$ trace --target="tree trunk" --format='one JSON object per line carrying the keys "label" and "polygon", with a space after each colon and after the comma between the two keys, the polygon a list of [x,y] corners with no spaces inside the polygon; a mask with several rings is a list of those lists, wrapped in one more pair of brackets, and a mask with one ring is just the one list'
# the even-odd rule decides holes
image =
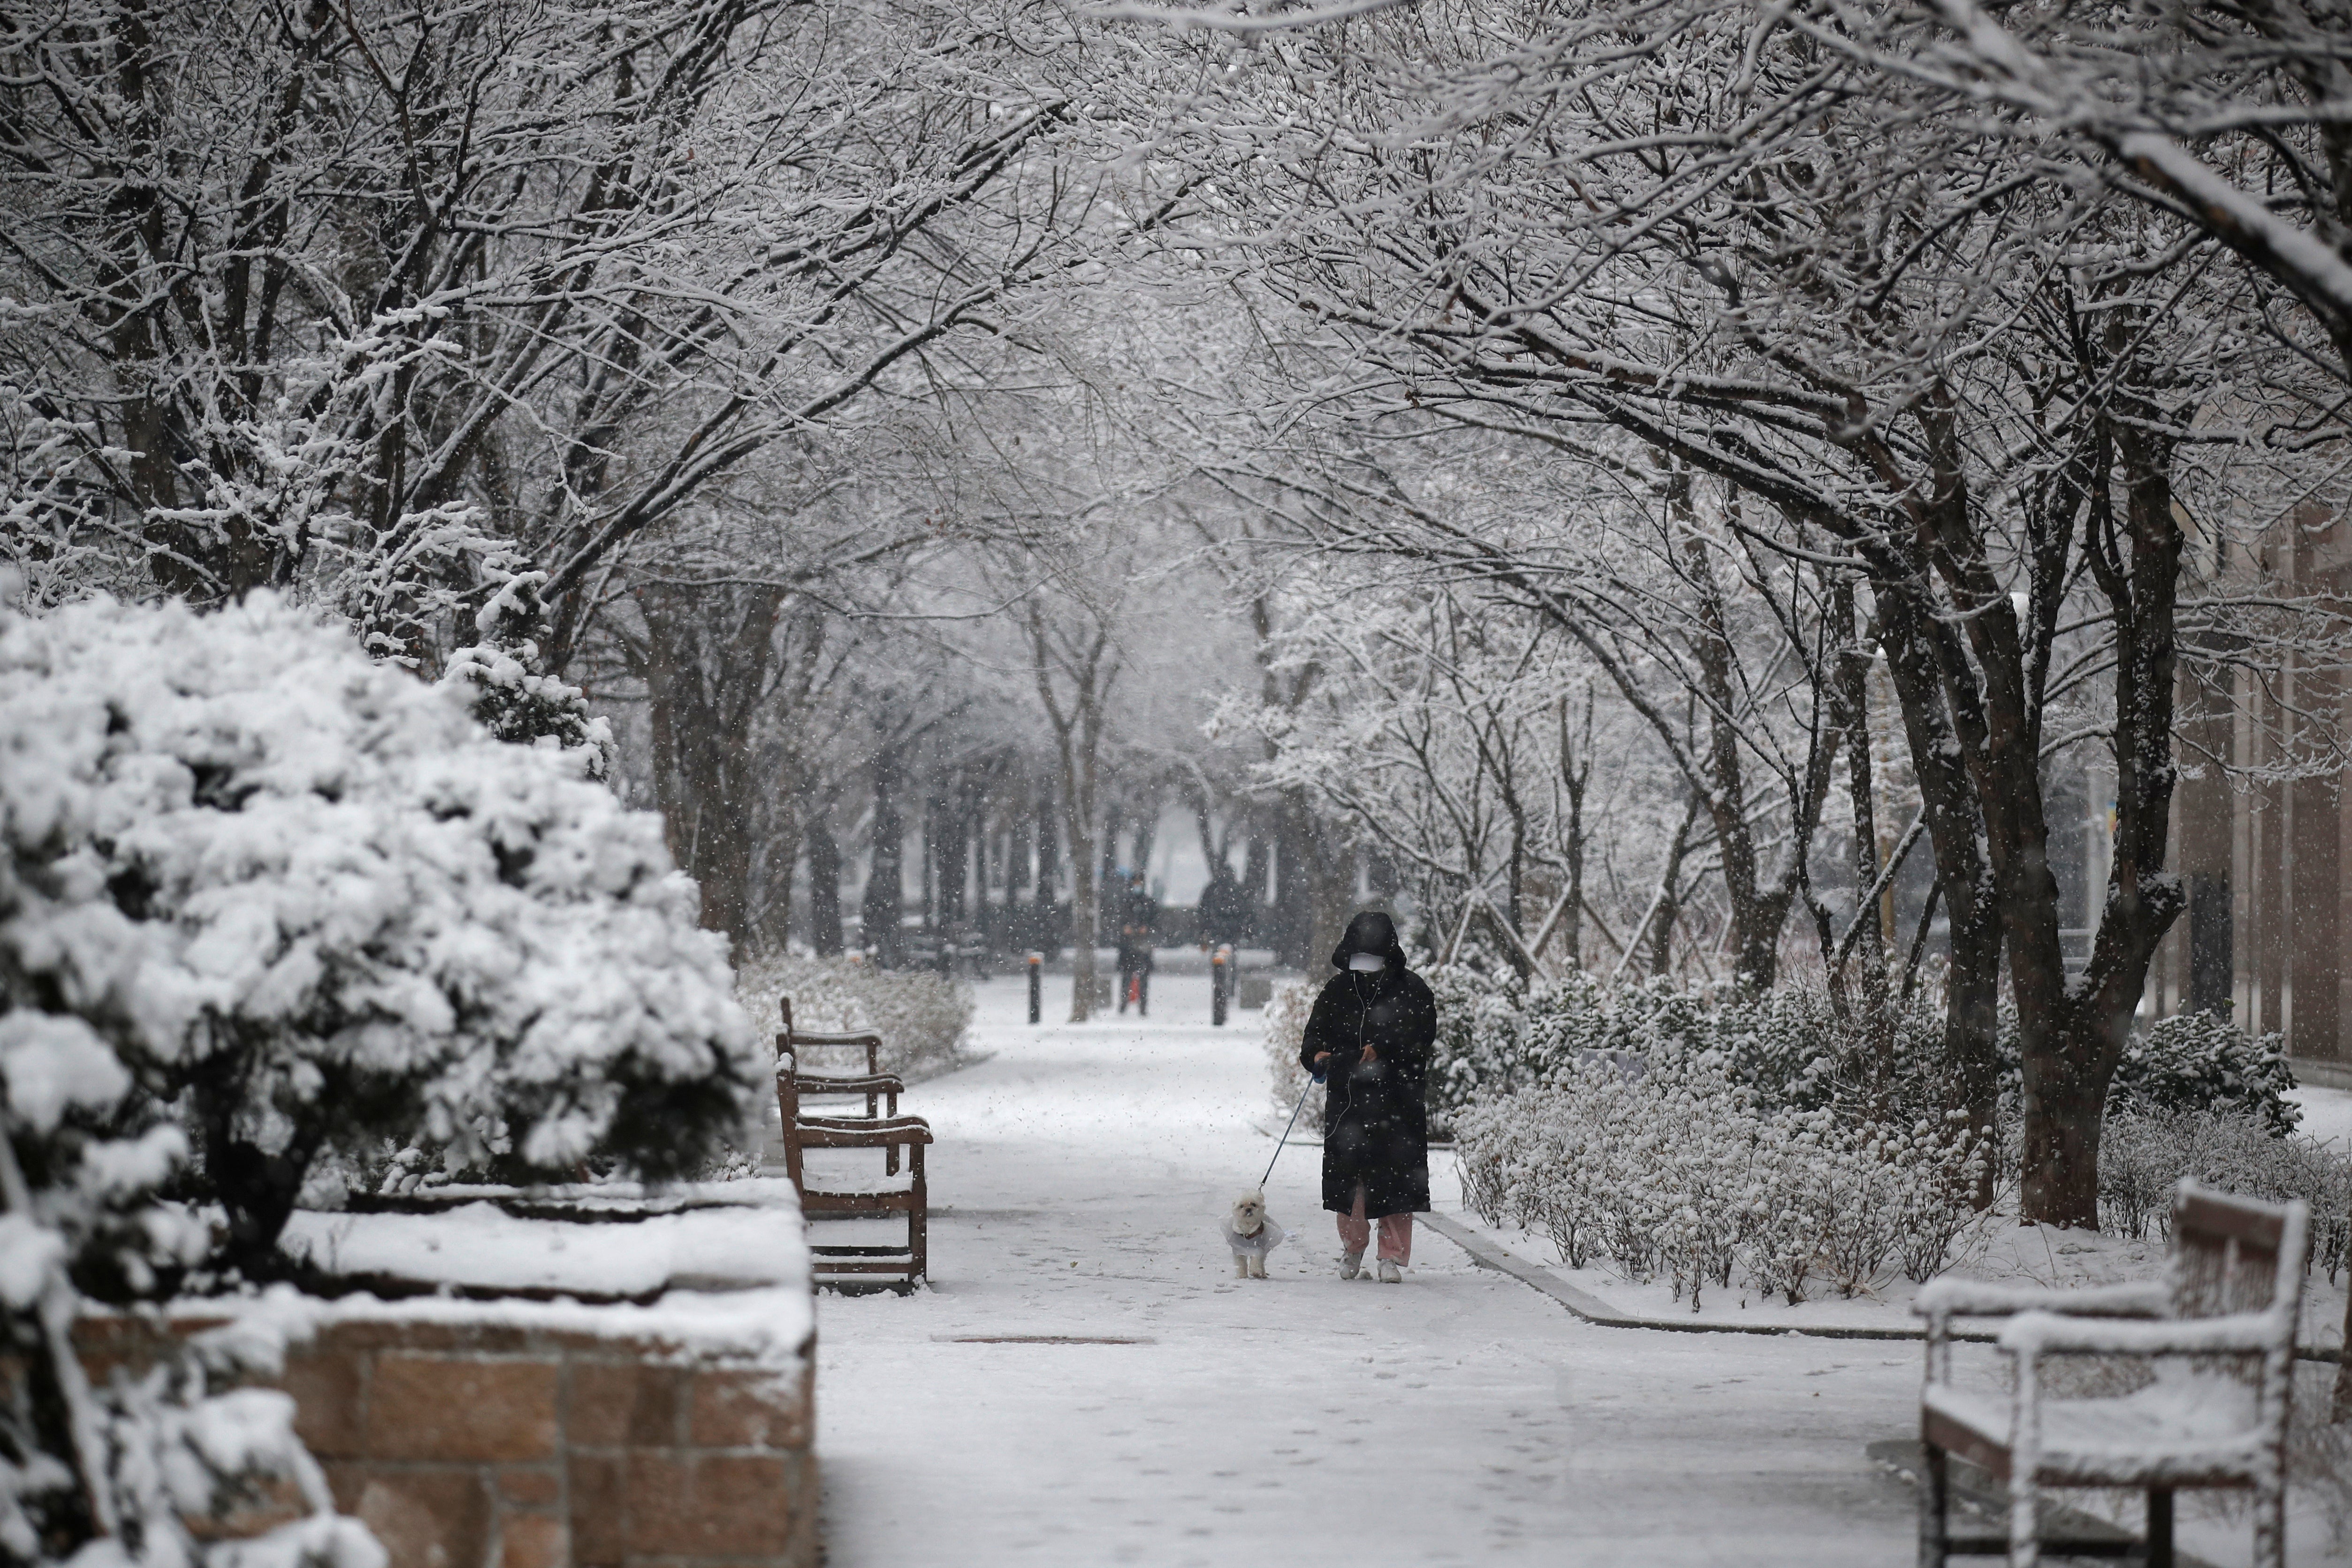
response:
{"label": "tree trunk", "polygon": [[1353,845],[1336,843],[1337,832],[1318,830],[1310,837],[1315,858],[1311,863],[1312,912],[1306,966],[1310,976],[1324,972],[1355,910],[1356,861]]}
{"label": "tree trunk", "polygon": [[1073,989],[1069,1023],[1085,1023],[1092,1016],[1097,989],[1096,946],[1100,922],[1096,846],[1090,811],[1080,801],[1092,791],[1066,790],[1065,828],[1069,840],[1073,884],[1069,931],[1073,947]]}
{"label": "tree trunk", "polygon": [[1164,810],[1164,795],[1156,783],[1145,795],[1136,813],[1131,868],[1149,886],[1150,863],[1156,851],[1157,833],[1160,818]]}
{"label": "tree trunk", "polygon": [[1212,818],[1211,801],[1205,790],[1195,785],[1192,798],[1196,831],[1200,840],[1205,867],[1212,877],[1222,868],[1227,865],[1226,845],[1218,839]]}
{"label": "tree trunk", "polygon": [[[1895,1024],[1890,992],[1885,935],[1877,900],[1871,896],[1883,870],[1867,703],[1868,654],[1860,642],[1853,579],[1841,573],[1827,584],[1828,631],[1834,645],[1829,691],[1832,723],[1843,735],[1853,838],[1850,861],[1856,891],[1849,938],[1839,952],[1824,952],[1832,1005],[1863,1033],[1871,1116],[1884,1120],[1896,1085]],[[1826,919],[1822,927],[1824,944],[1833,939]],[[1849,977],[1849,965],[1860,975],[1858,987]]]}
{"label": "tree trunk", "polygon": [[874,784],[875,802],[870,833],[869,867],[860,907],[864,942],[881,967],[895,968],[904,962],[904,944],[900,923],[902,910],[904,825],[894,797],[899,760],[894,752],[885,752],[876,760]]}
{"label": "tree trunk", "polygon": [[646,687],[656,742],[656,790],[673,857],[700,888],[700,924],[728,935],[739,957],[752,945],[751,879],[761,793],[755,783],[751,727],[765,692],[774,631],[786,593],[771,587],[748,595],[646,589],[635,595],[646,633],[642,653],[632,660]]}
{"label": "tree trunk", "polygon": [[[1724,889],[1730,910],[1735,989],[1750,995],[1761,995],[1776,984],[1779,941],[1791,900],[1784,893],[1777,899],[1762,888],[1755,826],[1748,813],[1737,717],[1740,702],[1732,674],[1735,658],[1721,590],[1714,574],[1710,550],[1694,521],[1689,471],[1678,467],[1667,477],[1667,498],[1684,574],[1696,596],[1696,630],[1687,637],[1706,715],[1707,746],[1699,768],[1704,786],[1701,796],[1715,826]],[[1673,922],[1661,923],[1655,973],[1664,973],[1665,942]]]}
{"label": "tree trunk", "polygon": [[1567,871],[1567,885],[1559,936],[1565,959],[1571,969],[1583,968],[1581,947],[1582,889],[1586,847],[1583,806],[1592,771],[1591,730],[1594,707],[1592,691],[1589,684],[1580,742],[1571,742],[1567,701],[1561,701],[1558,713],[1560,780],[1568,805],[1567,840],[1563,849]]}
{"label": "tree trunk", "polygon": [[1270,945],[1265,918],[1266,892],[1269,873],[1270,844],[1263,828],[1260,808],[1253,805],[1244,847],[1244,867],[1241,879],[1245,900],[1245,941]]}
{"label": "tree trunk", "polygon": [[1042,946],[1056,942],[1055,912],[1060,899],[1061,881],[1059,815],[1054,792],[1049,784],[1039,795],[1036,815],[1036,873],[1033,900],[1036,914],[1034,938]]}
{"label": "tree trunk", "polygon": [[1069,931],[1073,948],[1073,984],[1070,1023],[1085,1023],[1093,1014],[1097,988],[1096,945],[1100,927],[1098,869],[1103,848],[1097,837],[1102,723],[1113,670],[1102,662],[1110,639],[1098,628],[1091,651],[1074,674],[1072,696],[1066,706],[1052,690],[1052,646],[1040,620],[1032,619],[1032,640],[1038,689],[1055,734],[1061,773],[1063,821],[1071,866],[1072,891]]}
{"label": "tree trunk", "polygon": [[1680,905],[1679,884],[1680,872],[1687,852],[1689,836],[1702,805],[1696,796],[1691,801],[1669,847],[1650,922],[1632,939],[1637,949],[1644,934],[1653,941],[1649,973],[1661,978],[1669,973],[1672,935],[1678,920]]}
{"label": "tree trunk", "polygon": [[1274,872],[1276,889],[1270,935],[1279,964],[1313,971],[1318,900],[1316,825],[1304,790],[1286,790],[1279,802]]}
{"label": "tree trunk", "polygon": [[[1984,850],[1983,818],[1950,717],[1935,637],[1949,634],[1931,599],[1911,584],[1874,581],[1881,642],[1896,694],[1949,922],[1950,941],[1944,1051],[1953,1110],[1964,1112],[1967,1126],[1984,1138],[1995,1135],[1999,1107],[1999,986],[2002,938],[1999,906]],[[1989,1163],[1977,1195],[1978,1207],[1990,1206],[1996,1173]]]}
{"label": "tree trunk", "polygon": [[[1097,887],[1098,890],[1112,885],[1126,864],[1120,858],[1120,842],[1127,830],[1127,801],[1116,788],[1108,792],[1111,798],[1103,817],[1098,844]],[[1097,929],[1095,941],[1100,942],[1106,933]],[[1118,910],[1105,911],[1109,918],[1117,920]]]}
{"label": "tree trunk", "polygon": [[1016,813],[1011,819],[1004,879],[1006,909],[1010,910],[1020,903],[1022,891],[1032,885],[1034,842],[1029,815],[1024,811]]}
{"label": "tree trunk", "polygon": [[938,925],[938,880],[936,868],[939,851],[938,820],[940,805],[935,796],[927,796],[920,821],[919,888],[919,911],[921,927],[927,934]]}
{"label": "tree trunk", "polygon": [[829,811],[821,807],[810,812],[804,833],[811,891],[808,924],[811,946],[819,957],[831,958],[840,955],[845,946],[840,899],[841,851],[832,827]]}
{"label": "tree trunk", "polygon": [[[2058,937],[2057,885],[2048,870],[2038,792],[2025,816],[2010,885],[2012,929],[2030,933],[2031,942],[2012,942],[2011,963],[2023,1035],[2024,1112],[2021,1218],[2030,1221],[2096,1229],[2099,1151],[2106,1096],[2158,945],[2187,903],[2181,880],[2166,870],[2175,770],[2171,742],[2177,680],[2176,594],[2183,542],[2169,481],[2170,444],[2148,431],[2161,426],[2154,410],[2125,408],[2141,419],[2102,418],[2103,447],[2089,466],[2086,558],[2112,608],[2116,629],[2116,823],[2105,896],[2088,967],[2078,987],[2066,987]],[[2110,496],[2108,441],[2124,480],[2121,529]]]}
{"label": "tree trunk", "polygon": [[754,920],[763,950],[784,952],[790,941],[793,910],[793,883],[803,836],[795,795],[770,798],[765,831],[760,836],[756,861],[758,897]]}
{"label": "tree trunk", "polygon": [[968,915],[967,888],[970,864],[969,822],[960,787],[953,797],[942,795],[935,823],[937,830],[937,910],[940,924],[951,930],[962,925]]}

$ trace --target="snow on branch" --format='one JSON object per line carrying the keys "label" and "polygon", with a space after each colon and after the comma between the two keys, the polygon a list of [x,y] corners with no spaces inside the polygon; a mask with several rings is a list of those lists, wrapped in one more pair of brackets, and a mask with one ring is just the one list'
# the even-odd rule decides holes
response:
{"label": "snow on branch", "polygon": [[1413,4],[1416,0],[1347,0],[1343,4],[1259,13],[1202,7],[1170,7],[1131,3],[1085,6],[1083,14],[1098,20],[1156,23],[1180,28],[1193,28],[1235,34],[1266,33],[1307,28],[1381,13]]}

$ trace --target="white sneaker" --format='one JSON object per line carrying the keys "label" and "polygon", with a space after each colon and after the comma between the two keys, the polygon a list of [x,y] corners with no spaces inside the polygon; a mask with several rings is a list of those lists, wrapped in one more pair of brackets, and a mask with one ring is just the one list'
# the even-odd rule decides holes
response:
{"label": "white sneaker", "polygon": [[1392,1260],[1380,1259],[1378,1266],[1378,1276],[1380,1282],[1394,1284],[1402,1282],[1402,1274],[1397,1265]]}
{"label": "white sneaker", "polygon": [[1355,1279],[1362,1272],[1361,1260],[1363,1255],[1360,1252],[1344,1253],[1339,1264],[1339,1277],[1344,1279]]}

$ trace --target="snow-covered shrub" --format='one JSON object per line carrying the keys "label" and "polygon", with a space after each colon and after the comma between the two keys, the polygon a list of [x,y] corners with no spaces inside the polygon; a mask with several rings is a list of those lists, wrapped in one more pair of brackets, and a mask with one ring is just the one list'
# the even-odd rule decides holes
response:
{"label": "snow-covered shrub", "polygon": [[2102,1228],[2132,1237],[2168,1234],[2172,1193],[2182,1178],[2273,1203],[2301,1197],[2311,1208],[2311,1262],[2331,1279],[2352,1260],[2352,1156],[2300,1134],[2280,1134],[2263,1118],[2242,1110],[2130,1110],[2110,1116],[2103,1133],[2100,1154],[2100,1202]]}
{"label": "snow-covered shrub", "polygon": [[609,780],[617,750],[608,721],[592,712],[583,691],[555,676],[539,672],[541,655],[536,635],[544,631],[545,616],[538,595],[548,575],[541,571],[512,572],[487,560],[479,569],[500,579],[499,588],[473,616],[479,642],[453,651],[439,683],[462,696],[472,716],[498,740],[573,752],[589,777]]}
{"label": "snow-covered shrub", "polygon": [[2106,1111],[2110,1119],[2131,1111],[2163,1110],[2232,1111],[2259,1120],[2275,1134],[2291,1133],[2300,1121],[2301,1109],[2284,1096],[2295,1087],[2280,1035],[2252,1037],[2218,1014],[2200,1012],[2169,1016],[2134,1034],[2126,1047],[2110,1088]]}
{"label": "snow-covered shrub", "polygon": [[525,641],[510,648],[487,643],[457,648],[449,658],[441,683],[465,693],[471,715],[499,740],[578,753],[585,775],[602,781],[610,777],[616,747],[608,721],[590,712],[583,691],[555,676],[532,672],[539,655],[536,643]]}
{"label": "snow-covered shrub", "polygon": [[[928,970],[887,969],[848,957],[827,959],[777,953],[751,960],[737,975],[737,995],[764,1037],[771,1041],[781,1026],[780,998],[790,997],[796,1027],[815,1032],[874,1031],[882,1037],[881,1068],[908,1079],[932,1076],[955,1068],[974,1010],[969,984]],[[843,1071],[844,1063],[809,1063],[818,1071]]]}
{"label": "snow-covered shrub", "polygon": [[1631,1278],[1670,1277],[1678,1296],[1744,1281],[1795,1303],[1816,1279],[1852,1295],[1895,1268],[1917,1279],[1939,1271],[1972,1215],[1966,1200],[1981,1156],[1979,1141],[1937,1119],[1895,1125],[1843,1118],[1834,1110],[1773,1107],[1727,1071],[1720,1052],[1661,1049],[1643,1060],[1591,1048],[1562,1064],[1541,1087],[1474,1101],[1457,1114],[1465,1195],[1487,1222],[1543,1228],[1572,1268],[1604,1258]]}
{"label": "snow-covered shrub", "polygon": [[1758,997],[1719,996],[1662,979],[1612,986],[1580,972],[1523,987],[1509,977],[1451,966],[1428,976],[1439,1001],[1439,1055],[1432,1074],[1433,1117],[1459,1104],[1545,1080],[1570,1061],[1599,1055],[1623,1061],[1665,1054],[1714,1057],[1733,1081],[1751,1089],[1765,1107],[1807,1110],[1835,1107],[1843,1114],[1903,1123],[1940,1115],[1948,1092],[1942,1059],[1943,1023],[1939,1011],[1925,1002],[1890,1004],[1883,1016],[1842,1016],[1822,992],[1790,986]]}
{"label": "snow-covered shrub", "polygon": [[17,798],[80,802],[57,853],[169,952],[142,980],[183,999],[183,1018],[124,1051],[140,1087],[173,1109],[194,1137],[198,1187],[226,1208],[226,1261],[250,1273],[275,1268],[274,1240],[320,1152],[417,1142],[507,1175],[568,1174],[594,1156],[653,1179],[689,1173],[749,1118],[767,1074],[755,1036],[733,999],[722,941],[695,927],[695,888],[671,868],[656,816],[625,809],[569,752],[497,742],[468,716],[463,696],[366,658],[346,636],[259,594],[213,615],[90,600],[35,616],[0,611],[0,748]]}
{"label": "snow-covered shrub", "polygon": [[[202,1340],[138,1376],[122,1373],[93,1386],[73,1348],[72,1327],[92,1296],[119,1307],[162,1299],[210,1244],[202,1219],[156,1195],[187,1157],[187,1137],[136,1084],[126,1061],[178,1038],[203,1001],[202,977],[177,962],[164,932],[116,907],[106,858],[91,847],[111,802],[86,778],[52,765],[47,748],[73,732],[25,723],[22,710],[0,703],[0,1561],[97,1567],[233,1562],[254,1568],[381,1568],[384,1555],[362,1525],[335,1514],[321,1472],[293,1435],[291,1401],[263,1390],[213,1391],[215,1375],[235,1371],[229,1344]],[[305,1511],[257,1540],[207,1545],[194,1528],[265,1492],[281,1503],[289,1486]]]}
{"label": "snow-covered shrub", "polygon": [[[1267,1058],[1276,1105],[1286,1119],[1298,1107],[1298,1127],[1316,1134],[1322,1131],[1323,1104],[1319,1096],[1307,1095],[1301,1104],[1302,1092],[1311,1079],[1297,1060],[1318,988],[1302,980],[1276,984],[1261,1014],[1262,1037]],[[1440,1020],[1446,1016],[1441,1005]]]}
{"label": "snow-covered shrub", "polygon": [[1531,987],[1523,985],[1507,970],[1496,973],[1459,964],[1435,966],[1425,974],[1437,1005],[1437,1034],[1426,1089],[1433,1130],[1451,1133],[1456,1112],[1476,1100],[1508,1094],[1546,1080],[1556,1068],[1599,1043],[1589,1037],[1599,989],[1580,973],[1556,985],[1541,982]]}

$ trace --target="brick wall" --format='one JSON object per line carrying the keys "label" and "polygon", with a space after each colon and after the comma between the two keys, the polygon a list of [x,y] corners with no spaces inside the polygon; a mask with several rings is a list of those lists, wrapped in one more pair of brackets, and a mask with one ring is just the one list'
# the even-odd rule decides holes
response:
{"label": "brick wall", "polygon": [[[341,1509],[362,1520],[389,1551],[392,1568],[815,1568],[817,1474],[812,1446],[812,1386],[807,1359],[790,1374],[708,1353],[689,1354],[651,1337],[483,1322],[390,1319],[333,1320],[289,1350],[280,1385],[297,1400],[299,1433],[325,1469]],[[117,1358],[131,1347],[89,1345],[93,1362]]]}

